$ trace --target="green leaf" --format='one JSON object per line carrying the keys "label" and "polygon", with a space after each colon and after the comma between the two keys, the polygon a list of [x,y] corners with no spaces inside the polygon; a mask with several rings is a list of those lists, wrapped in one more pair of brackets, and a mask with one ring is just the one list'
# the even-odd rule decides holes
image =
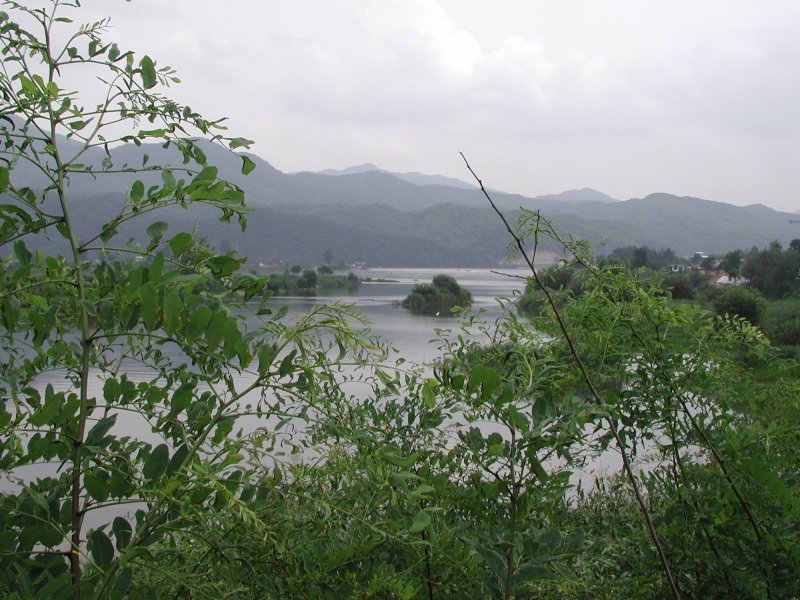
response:
{"label": "green leaf", "polygon": [[521,413],[512,403],[507,409],[507,414],[508,418],[513,425],[518,429],[526,432],[529,428],[529,424],[526,416]]}
{"label": "green leaf", "polygon": [[556,529],[549,529],[541,536],[540,543],[545,546],[547,554],[553,554],[561,547],[561,533]]}
{"label": "green leaf", "polygon": [[498,553],[491,548],[483,547],[477,548],[479,553],[484,560],[498,579],[502,581],[506,571],[506,560]]}
{"label": "green leaf", "polygon": [[89,538],[91,545],[91,551],[92,557],[96,564],[102,568],[107,566],[112,562],[114,555],[114,547],[106,534],[102,530],[96,529],[89,534]]}
{"label": "green leaf", "polygon": [[18,240],[14,242],[13,249],[14,253],[19,262],[24,265],[30,263],[32,257],[32,253],[28,250],[25,244],[22,240]]}
{"label": "green leaf", "polygon": [[403,468],[409,468],[416,463],[419,456],[419,453],[413,453],[407,457],[401,456],[395,448],[387,448],[382,453],[382,458],[391,464]]}
{"label": "green leaf", "polygon": [[133,203],[138,203],[143,199],[144,193],[144,185],[142,181],[136,180],[133,184],[131,189],[130,196]]}
{"label": "green leaf", "polygon": [[168,228],[168,223],[161,221],[159,221],[152,224],[148,227],[146,231],[151,240],[155,242],[159,242],[163,237]]}
{"label": "green leaf", "polygon": [[438,383],[435,379],[427,379],[423,387],[423,400],[426,407],[430,409],[434,408],[436,404],[436,396],[435,389]]}
{"label": "green leaf", "polygon": [[3,166],[0,166],[0,194],[8,188],[10,184],[9,169]]}
{"label": "green leaf", "polygon": [[199,146],[193,144],[192,149],[192,155],[195,161],[200,165],[205,165],[207,161],[207,158],[205,154]]}
{"label": "green leaf", "polygon": [[258,363],[258,375],[264,375],[270,367],[275,356],[275,350],[273,345],[266,343],[264,343],[259,349],[257,353]]}
{"label": "green leaf", "polygon": [[549,476],[543,467],[541,463],[536,455],[535,449],[531,449],[527,457],[533,472],[539,480],[543,483],[548,482]]}
{"label": "green leaf", "polygon": [[141,74],[143,87],[146,89],[150,89],[157,84],[157,75],[154,62],[149,56],[144,56],[139,63]]}
{"label": "green leaf", "polygon": [[125,598],[130,586],[132,579],[132,569],[128,568],[124,568],[115,579],[113,586],[113,598]]}
{"label": "green leaf", "polygon": [[174,256],[180,255],[192,242],[192,235],[185,232],[181,232],[174,236],[168,243]]}
{"label": "green leaf", "polygon": [[113,520],[112,529],[116,542],[116,548],[121,552],[129,543],[132,536],[132,528],[128,521],[121,517],[117,517]]}
{"label": "green leaf", "polygon": [[501,442],[501,443],[494,444],[490,446],[487,451],[486,456],[490,458],[498,455],[502,453],[505,447],[505,443]]}
{"label": "green leaf", "polygon": [[421,532],[429,526],[431,522],[431,518],[429,514],[424,510],[420,510],[415,516],[409,531],[413,533]]}
{"label": "green leaf", "polygon": [[283,377],[291,370],[294,364],[294,360],[297,353],[297,349],[293,349],[293,350],[283,358],[281,362],[278,370],[279,376]]}
{"label": "green leaf", "polygon": [[153,450],[145,463],[143,469],[143,476],[148,480],[152,481],[161,477],[166,471],[169,460],[168,446],[162,443]]}
{"label": "green leaf", "polygon": [[180,317],[183,311],[184,306],[182,301],[178,295],[173,292],[166,297],[164,302],[163,315],[164,327],[166,332],[171,335],[177,330],[179,323]]}
{"label": "green leaf", "polygon": [[212,311],[209,307],[204,305],[197,308],[192,312],[189,318],[189,329],[188,336],[192,339],[198,337],[205,332],[207,326],[213,315]]}
{"label": "green leaf", "polygon": [[210,350],[216,349],[223,335],[225,326],[227,322],[227,315],[225,311],[220,311],[213,314],[210,319],[204,333],[207,344]]}
{"label": "green leaf", "polygon": [[255,143],[248,139],[240,137],[236,138],[232,138],[228,140],[229,148],[232,150],[242,147],[248,147]]}
{"label": "green leaf", "polygon": [[545,579],[546,580],[557,580],[561,578],[558,575],[552,571],[541,565],[533,564],[525,564],[519,568],[514,578],[515,582],[521,585],[522,584],[529,581]]}
{"label": "green leaf", "polygon": [[253,171],[256,166],[254,162],[246,155],[242,155],[242,162],[243,162],[241,171],[243,175],[247,175]]}
{"label": "green leaf", "polygon": [[470,373],[468,387],[469,391],[473,391],[480,387],[480,395],[482,399],[488,399],[498,387],[500,382],[500,378],[497,372],[493,369],[478,365],[472,369]]}
{"label": "green leaf", "polygon": [[189,450],[186,444],[182,444],[175,452],[170,460],[169,464],[166,471],[166,475],[171,475],[180,469],[189,453]]}
{"label": "green leaf", "polygon": [[183,411],[190,406],[193,396],[195,387],[193,383],[185,383],[178,387],[173,394],[170,405],[171,409],[170,413],[173,417]]}
{"label": "green leaf", "polygon": [[84,478],[84,487],[89,495],[98,502],[103,502],[109,498],[111,491],[108,483],[109,473],[101,469],[91,469],[86,471]]}
{"label": "green leaf", "polygon": [[195,177],[194,182],[198,183],[205,182],[212,182],[216,180],[218,175],[218,169],[213,166],[206,166],[201,170],[199,174]]}
{"label": "green leaf", "polygon": [[414,492],[415,495],[421,497],[427,497],[435,493],[435,488],[427,484],[420,484]]}
{"label": "green leaf", "polygon": [[162,252],[158,252],[153,258],[149,269],[148,276],[149,281],[153,282],[154,284],[158,282],[161,278],[164,265],[164,257]]}
{"label": "green leaf", "polygon": [[85,445],[90,446],[106,446],[110,443],[111,439],[105,437],[106,433],[116,424],[117,414],[112,414],[101,419],[95,424],[89,432],[86,437]]}
{"label": "green leaf", "polygon": [[158,302],[159,294],[152,282],[146,282],[139,290],[139,295],[142,301],[142,319],[147,330],[154,330],[157,324],[159,316],[158,311]]}
{"label": "green leaf", "polygon": [[103,394],[105,401],[109,404],[113,404],[120,398],[122,391],[121,386],[117,380],[113,378],[110,378],[105,381],[103,388]]}

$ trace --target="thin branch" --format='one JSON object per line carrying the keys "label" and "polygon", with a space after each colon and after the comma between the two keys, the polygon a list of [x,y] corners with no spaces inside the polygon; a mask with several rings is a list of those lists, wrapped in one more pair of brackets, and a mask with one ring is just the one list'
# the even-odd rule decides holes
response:
{"label": "thin branch", "polygon": [[[522,255],[531,272],[536,285],[544,294],[556,320],[563,337],[569,348],[571,354],[596,404],[600,407],[603,403],[579,354],[550,292],[541,280],[531,258],[527,255],[522,239],[517,235],[504,215],[498,208],[484,186],[482,182],[470,165],[464,154],[459,152],[467,168],[477,182],[483,194],[505,226],[514,243]],[[620,452],[624,470],[632,487],[660,561],[664,575],[674,599],[680,600],[680,595],[671,572],[669,563],[641,491],[617,427],[612,418],[607,416],[606,420]]]}

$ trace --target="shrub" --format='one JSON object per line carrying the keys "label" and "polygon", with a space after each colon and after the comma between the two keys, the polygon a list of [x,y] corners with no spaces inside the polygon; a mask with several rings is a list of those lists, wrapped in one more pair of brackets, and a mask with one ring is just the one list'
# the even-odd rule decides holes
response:
{"label": "shrub", "polygon": [[800,301],[795,300],[770,303],[766,310],[762,325],[763,330],[771,340],[774,343],[782,345],[800,345]]}
{"label": "shrub", "polygon": [[727,289],[715,300],[714,304],[715,312],[719,315],[734,315],[743,317],[753,324],[758,324],[763,316],[765,305],[764,299],[758,291],[748,288],[740,286],[732,286]]}

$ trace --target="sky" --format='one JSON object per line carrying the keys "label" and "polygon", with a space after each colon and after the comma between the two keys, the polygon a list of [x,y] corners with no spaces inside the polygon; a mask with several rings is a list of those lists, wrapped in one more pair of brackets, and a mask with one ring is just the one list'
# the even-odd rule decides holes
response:
{"label": "sky", "polygon": [[743,205],[761,203],[783,211],[800,211],[800,3],[796,0],[651,0],[495,0],[235,0],[83,0],[80,19],[113,18],[107,38],[176,69],[183,82],[169,93],[207,117],[227,116],[230,133],[256,141],[252,151],[285,172],[339,168],[369,162],[391,171],[416,171],[470,180],[458,151],[463,151],[488,187],[531,196],[590,186],[621,200],[662,191]]}

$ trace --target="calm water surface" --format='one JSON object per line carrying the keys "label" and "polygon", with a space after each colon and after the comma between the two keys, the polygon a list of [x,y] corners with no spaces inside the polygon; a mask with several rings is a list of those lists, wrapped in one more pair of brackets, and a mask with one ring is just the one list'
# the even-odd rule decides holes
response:
{"label": "calm water surface", "polygon": [[416,283],[429,283],[434,275],[441,273],[454,277],[460,285],[472,293],[473,299],[471,310],[484,309],[484,320],[492,321],[501,315],[502,310],[497,298],[514,299],[524,288],[527,271],[515,269],[498,269],[499,273],[486,269],[405,269],[369,269],[356,272],[362,279],[369,278],[373,281],[364,281],[353,295],[335,295],[310,298],[281,297],[274,300],[275,306],[287,305],[291,313],[307,312],[309,308],[329,302],[342,302],[354,305],[371,323],[372,333],[390,342],[402,357],[411,362],[422,363],[437,358],[440,354],[436,341],[438,329],[458,329],[460,319],[443,315],[438,317],[415,315],[398,305]]}

